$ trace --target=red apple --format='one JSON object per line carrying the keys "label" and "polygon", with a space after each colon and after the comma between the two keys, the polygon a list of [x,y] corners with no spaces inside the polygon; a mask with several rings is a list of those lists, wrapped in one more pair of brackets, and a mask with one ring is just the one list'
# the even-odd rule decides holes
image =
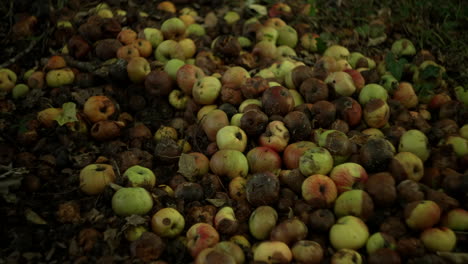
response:
{"label": "red apple", "polygon": [[219,235],[216,229],[212,226],[208,224],[204,223],[196,223],[189,228],[186,235],[187,239],[187,247],[192,257],[196,257],[203,249],[207,248],[212,247],[219,242]]}
{"label": "red apple", "polygon": [[339,194],[340,193],[357,188],[359,189],[363,188],[368,179],[368,175],[365,169],[361,165],[356,163],[348,162],[349,163],[344,163],[334,167],[330,173],[330,177],[334,182],[336,186]]}
{"label": "red apple", "polygon": [[306,178],[302,184],[302,195],[304,200],[315,207],[324,208],[328,207],[336,200],[337,196],[337,189],[335,184],[332,179],[327,176],[319,174],[315,174],[310,176]]}
{"label": "red apple", "polygon": [[254,173],[266,171],[270,171],[276,173],[281,169],[281,158],[277,152],[270,148],[266,147],[255,147],[248,152],[246,156],[249,164],[250,173]]}
{"label": "red apple", "polygon": [[305,151],[309,149],[317,146],[316,144],[310,141],[300,141],[288,145],[284,150],[283,155],[283,161],[287,169],[294,169],[299,168],[299,160],[302,155]]}

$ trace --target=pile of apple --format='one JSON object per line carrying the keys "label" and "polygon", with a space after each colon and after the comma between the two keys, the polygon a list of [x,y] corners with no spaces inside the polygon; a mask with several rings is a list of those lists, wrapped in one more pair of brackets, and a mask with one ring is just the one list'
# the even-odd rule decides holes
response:
{"label": "pile of apple", "polygon": [[[112,165],[108,156],[82,165],[76,175],[81,193],[93,196],[112,190],[111,207],[118,217],[149,216],[147,223],[125,227],[124,233],[132,255],[144,261],[159,263],[187,262],[204,263],[449,263],[448,259],[465,261],[460,251],[467,250],[468,212],[468,92],[461,87],[451,87],[444,77],[445,70],[427,50],[417,52],[410,40],[396,40],[387,52],[411,62],[404,65],[401,78],[394,75],[384,58],[372,58],[331,43],[321,55],[317,44],[319,36],[305,23],[290,23],[294,10],[284,2],[270,6],[266,16],[245,17],[249,12],[225,11],[221,13],[209,12],[202,18],[193,7],[177,8],[172,2],[165,1],[153,6],[168,18],[160,22],[143,10],[134,14],[102,4],[92,8],[82,25],[73,25],[71,20],[58,20],[56,42],[64,44],[59,53],[48,58],[42,68],[26,71],[21,79],[11,69],[0,69],[0,87],[7,99],[22,100],[34,89],[46,90],[51,96],[58,96],[64,87],[78,90],[91,88],[101,81],[104,93],[91,95],[78,105],[76,116],[70,116],[65,104],[42,109],[37,115],[37,121],[20,134],[21,141],[30,145],[38,140],[39,130],[65,127],[68,131],[104,144],[112,144],[124,136],[128,139],[128,147],[145,149],[126,153],[129,158]],[[139,113],[150,108],[159,109],[158,100],[166,100],[175,114],[173,118],[160,123],[141,121]],[[175,257],[170,247],[181,243],[186,251]],[[100,60],[104,73],[86,63],[92,58]],[[433,83],[433,93],[419,94],[419,87]],[[307,65],[300,58],[305,53],[315,60],[313,65]],[[173,168],[170,177],[161,175],[160,167]],[[139,21],[139,28],[130,26],[135,19]]]}

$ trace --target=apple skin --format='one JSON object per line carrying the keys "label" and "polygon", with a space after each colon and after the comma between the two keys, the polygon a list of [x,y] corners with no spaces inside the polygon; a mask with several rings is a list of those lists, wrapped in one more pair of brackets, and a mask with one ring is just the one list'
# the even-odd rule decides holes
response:
{"label": "apple skin", "polygon": [[417,230],[421,230],[429,228],[433,226],[438,223],[441,215],[441,210],[439,206],[435,202],[428,200],[423,200],[419,201],[415,201],[410,203],[405,206],[404,210],[405,220],[407,225],[412,229]]}
{"label": "apple skin", "polygon": [[444,226],[457,231],[468,231],[468,211],[464,209],[460,208],[456,208],[451,210],[444,215],[442,219],[442,226]]}
{"label": "apple skin", "polygon": [[261,98],[264,111],[268,116],[275,115],[279,115],[283,116],[290,112],[294,109],[294,100],[291,94],[288,89],[282,86],[272,86],[264,91]]}
{"label": "apple skin", "polygon": [[224,111],[217,109],[216,109],[209,111],[201,120],[201,125],[205,133],[210,141],[215,142],[216,140],[216,136],[218,131],[222,128],[229,125],[229,120],[226,113]]}
{"label": "apple skin", "polygon": [[316,144],[310,141],[298,141],[300,142],[295,142],[291,144],[287,145],[283,153],[283,161],[287,169],[294,169],[299,168],[299,161],[304,152],[309,149],[317,146]]}
{"label": "apple skin", "polygon": [[288,245],[290,245],[298,241],[306,238],[308,233],[308,229],[305,223],[298,218],[295,217],[284,220],[277,225],[273,228],[270,234],[270,241],[279,241],[283,242]]}
{"label": "apple skin", "polygon": [[271,231],[276,225],[278,219],[278,215],[275,209],[269,206],[264,205],[256,208],[251,214],[249,218],[248,224],[249,226],[249,230],[252,236],[259,240],[263,240],[267,239],[270,235]]}
{"label": "apple skin", "polygon": [[312,205],[322,208],[328,207],[336,200],[337,196],[337,190],[335,185],[333,181],[327,176],[319,174],[315,174],[308,177],[303,181],[301,188],[302,196],[306,202]]}
{"label": "apple skin", "polygon": [[165,40],[159,44],[154,53],[155,59],[156,59],[161,62],[164,63],[171,59],[176,59],[185,60],[185,55],[183,50],[179,43],[177,41],[168,39],[170,40]]}
{"label": "apple skin", "polygon": [[385,126],[388,122],[390,117],[390,108],[388,104],[384,101],[380,99],[371,99],[364,107],[363,114],[364,120],[369,127],[374,128],[381,128]]}
{"label": "apple skin", "polygon": [[368,179],[368,175],[365,169],[358,163],[348,162],[335,166],[332,170],[329,175],[334,182],[336,186],[339,194],[340,193],[357,188],[362,189],[367,181]]}
{"label": "apple skin", "polygon": [[245,255],[240,245],[239,245],[232,241],[222,241],[218,243],[213,247],[216,250],[218,250],[234,257],[236,264],[244,264],[245,262]]}
{"label": "apple skin", "polygon": [[192,39],[188,38],[185,38],[178,41],[178,42],[183,52],[185,59],[193,58],[193,57],[196,53],[197,48],[195,43]]}
{"label": "apple skin", "polygon": [[214,225],[217,231],[219,229],[219,233],[226,234],[232,234],[236,232],[238,228],[238,221],[236,218],[235,213],[233,208],[229,206],[225,206],[220,209],[219,209],[214,218]]}
{"label": "apple skin", "polygon": [[299,159],[299,168],[301,172],[304,176],[315,174],[321,174],[325,175],[329,173],[333,167],[333,157],[327,149],[320,147],[312,147],[304,152]]}
{"label": "apple skin", "polygon": [[167,207],[161,209],[155,213],[152,217],[151,222],[152,231],[161,237],[173,238],[179,235],[183,230],[185,226],[185,220],[182,214],[174,208]]}
{"label": "apple skin", "polygon": [[71,84],[73,83],[75,79],[75,75],[71,68],[64,68],[62,69],[57,69],[47,72],[46,77],[46,82],[49,87],[58,87]]}
{"label": "apple skin", "polygon": [[291,249],[293,255],[293,259],[300,264],[319,264],[323,261],[324,253],[322,246],[318,243],[314,241],[310,240],[300,240],[293,245]]}
{"label": "apple skin", "polygon": [[409,179],[418,182],[421,180],[424,175],[424,166],[423,162],[419,157],[414,154],[410,152],[398,152],[393,158],[389,166],[389,170],[396,181],[398,183],[404,180]]}
{"label": "apple skin", "polygon": [[189,228],[186,233],[187,243],[186,245],[192,257],[196,257],[201,251],[207,248],[212,247],[218,243],[220,239],[219,235],[216,229],[212,226],[206,223],[196,223]]}
{"label": "apple skin", "polygon": [[267,126],[265,132],[260,135],[259,140],[259,144],[264,147],[269,147],[277,152],[281,152],[288,146],[289,138],[290,140],[290,135],[288,130],[282,121],[271,121]]}
{"label": "apple skin", "polygon": [[367,241],[366,246],[367,253],[370,254],[381,248],[389,248],[395,250],[396,248],[396,240],[391,236],[385,233],[381,232],[377,232],[377,233],[372,234]]}
{"label": "apple skin", "polygon": [[111,165],[105,164],[91,164],[81,169],[80,174],[80,189],[85,193],[90,195],[94,195],[102,193],[107,185],[111,182],[114,182],[116,177],[113,169]]}
{"label": "apple skin", "polygon": [[404,107],[409,108],[413,108],[417,106],[418,104],[418,97],[415,92],[411,83],[405,82],[400,82],[398,86],[394,92],[393,90],[393,99],[398,101],[401,102]]}
{"label": "apple skin", "polygon": [[284,243],[280,241],[264,241],[259,243],[253,253],[253,260],[257,262],[270,264],[277,263],[291,263],[293,256],[291,251],[289,247]]}
{"label": "apple skin", "polygon": [[144,28],[142,32],[143,37],[150,42],[153,48],[154,49],[158,48],[157,47],[164,39],[162,32],[158,29],[156,28],[146,27],[148,28]]}
{"label": "apple skin", "polygon": [[344,47],[340,45],[332,45],[325,50],[323,56],[328,56],[333,58],[338,61],[339,60],[343,59],[347,60],[349,58],[350,54],[350,53],[347,48]]}
{"label": "apple skin", "polygon": [[318,135],[318,139],[317,141],[319,146],[324,148],[328,150],[333,158],[333,163],[335,166],[341,164],[346,161],[352,153],[352,144],[346,134],[340,131],[331,129],[323,132],[317,130]]}
{"label": "apple skin", "polygon": [[186,27],[183,21],[177,17],[173,17],[168,19],[163,22],[160,28],[161,32],[163,33],[164,39],[179,39],[184,37],[185,35]]}
{"label": "apple skin", "polygon": [[350,97],[341,97],[332,102],[335,104],[337,116],[346,122],[351,127],[357,126],[357,125],[361,123],[362,115],[362,108],[358,101]]}
{"label": "apple skin", "polygon": [[250,78],[250,75],[248,71],[242,67],[238,66],[234,66],[227,69],[224,73],[221,78],[221,82],[224,86],[224,84],[228,84],[232,87],[237,90],[246,82],[246,80]]}
{"label": "apple skin", "polygon": [[362,257],[357,251],[350,249],[344,248],[337,251],[332,255],[330,264],[362,264]]}
{"label": "apple skin", "polygon": [[134,214],[139,215],[144,215],[148,213],[152,209],[153,205],[153,199],[150,193],[146,189],[139,187],[124,187],[115,192],[112,198],[112,208],[115,213],[120,216],[129,216]]}
{"label": "apple skin", "polygon": [[398,151],[401,152],[411,152],[420,158],[424,163],[429,157],[431,152],[429,142],[427,136],[419,130],[412,129],[405,132],[401,137],[399,142]]}
{"label": "apple skin", "polygon": [[129,60],[129,61],[127,65],[127,70],[128,76],[131,81],[135,83],[142,83],[145,79],[146,76],[150,73],[151,69],[149,63],[145,58],[141,57],[134,57]]}
{"label": "apple skin", "polygon": [[[178,173],[182,174],[188,181],[194,182],[200,179],[201,177],[209,172],[209,160],[203,153],[197,152],[191,152],[186,154],[184,153],[181,154],[181,158],[179,160],[179,169]],[[183,166],[189,167],[184,169],[180,168]]]}
{"label": "apple skin", "polygon": [[340,217],[348,215],[352,215],[360,218],[364,221],[370,218],[373,213],[374,209],[374,204],[370,195],[366,192],[362,190],[350,190],[340,194],[335,201],[334,206],[334,211],[336,216]]}
{"label": "apple skin", "polygon": [[278,37],[276,41],[277,46],[285,45],[290,47],[294,49],[298,41],[298,35],[296,31],[293,27],[286,25],[284,26],[279,28],[278,31]]}
{"label": "apple skin", "polygon": [[240,127],[227,125],[218,130],[216,137],[216,141],[217,145],[220,150],[227,149],[237,150],[241,152],[245,150],[247,143],[247,135]]}
{"label": "apple skin", "polygon": [[123,175],[124,177],[128,178],[129,184],[130,186],[135,187],[141,187],[145,186],[154,187],[156,183],[156,177],[153,172],[149,169],[138,165],[135,165],[127,169]]}
{"label": "apple skin", "polygon": [[204,72],[198,67],[194,65],[190,64],[186,64],[179,68],[176,75],[176,81],[178,85],[183,92],[188,95],[192,95],[192,89],[197,80],[205,76]]}
{"label": "apple skin", "polygon": [[[216,263],[233,264],[237,264],[237,262],[235,258],[227,252],[218,249],[214,247],[210,247],[203,249],[195,258],[195,262],[194,260],[193,264],[205,264]],[[220,243],[216,244],[217,245]]]}
{"label": "apple skin", "polygon": [[364,106],[368,102],[373,99],[380,99],[385,102],[386,102],[388,98],[388,94],[384,87],[381,87],[383,86],[376,84],[372,83],[364,86],[359,94],[359,103]]}
{"label": "apple skin", "polygon": [[0,91],[6,92],[10,92],[14,87],[16,83],[17,79],[17,77],[16,73],[9,69],[5,68],[1,68],[0,71]]}
{"label": "apple skin", "polygon": [[281,169],[282,161],[280,156],[277,152],[270,148],[266,147],[254,147],[247,153],[246,157],[248,161],[249,165],[250,173],[255,173],[259,172],[270,171],[276,174]]}
{"label": "apple skin", "polygon": [[421,233],[420,238],[425,247],[430,250],[436,252],[448,252],[453,251],[456,245],[457,238],[454,232],[450,229],[446,227],[437,227],[435,228],[430,228],[426,229]]}
{"label": "apple skin", "polygon": [[357,250],[365,245],[369,236],[369,232],[367,227],[365,223],[359,218],[354,216],[345,216],[338,219],[335,225],[332,226],[329,233],[329,237],[331,245],[336,249],[350,249]]}
{"label": "apple skin", "polygon": [[198,79],[195,83],[192,89],[192,95],[195,102],[199,104],[206,105],[213,104],[216,100],[220,94],[222,85],[220,81],[215,77],[209,76],[205,76]]}
{"label": "apple skin", "polygon": [[246,177],[248,173],[249,169],[248,161],[244,154],[237,150],[232,150],[226,149],[224,150],[220,150],[213,154],[210,160],[210,168],[213,173],[221,177],[224,176],[228,177],[230,179],[240,176],[242,177]]}
{"label": "apple skin", "polygon": [[356,87],[354,83],[353,78],[347,73],[343,71],[337,71],[339,72],[334,72],[327,76],[327,77],[324,82],[333,87],[333,88],[338,96],[350,96],[356,91]]}

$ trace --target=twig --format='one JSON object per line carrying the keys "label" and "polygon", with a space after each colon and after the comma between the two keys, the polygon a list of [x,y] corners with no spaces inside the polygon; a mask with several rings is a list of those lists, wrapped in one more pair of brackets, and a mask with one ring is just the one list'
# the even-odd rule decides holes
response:
{"label": "twig", "polygon": [[27,48],[20,52],[15,56],[12,58],[11,58],[2,64],[0,64],[0,68],[4,68],[14,63],[21,58],[31,51],[35,46],[47,33],[46,32],[37,38],[33,39],[30,43]]}

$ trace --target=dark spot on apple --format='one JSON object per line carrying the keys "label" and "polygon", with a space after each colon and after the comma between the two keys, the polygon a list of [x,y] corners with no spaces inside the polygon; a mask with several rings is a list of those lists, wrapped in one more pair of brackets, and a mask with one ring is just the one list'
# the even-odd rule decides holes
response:
{"label": "dark spot on apple", "polygon": [[170,219],[168,218],[164,218],[162,221],[163,224],[167,226],[171,224],[172,223]]}
{"label": "dark spot on apple", "polygon": [[235,135],[237,139],[242,140],[242,138],[243,138],[241,133],[239,132],[238,131]]}
{"label": "dark spot on apple", "polygon": [[322,185],[320,185],[319,188],[320,193],[324,193],[326,190],[326,186]]}
{"label": "dark spot on apple", "polygon": [[95,124],[93,127],[92,131],[94,132],[98,132],[100,127],[100,124]]}
{"label": "dark spot on apple", "polygon": [[99,166],[94,170],[100,172],[101,171],[105,171],[106,169],[106,168],[102,166]]}

